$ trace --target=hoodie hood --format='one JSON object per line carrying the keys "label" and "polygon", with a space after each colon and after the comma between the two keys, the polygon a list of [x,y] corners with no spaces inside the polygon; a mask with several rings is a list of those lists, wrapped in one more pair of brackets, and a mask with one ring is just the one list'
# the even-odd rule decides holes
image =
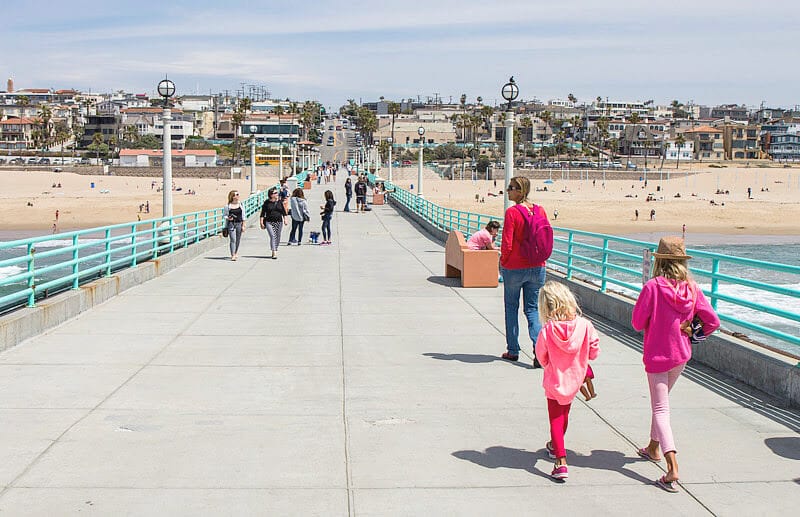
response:
{"label": "hoodie hood", "polygon": [[583,318],[576,318],[572,320],[552,320],[548,322],[550,343],[566,353],[573,354],[577,353],[580,349],[586,336],[586,332],[587,320]]}
{"label": "hoodie hood", "polygon": [[674,310],[680,313],[685,313],[690,311],[694,302],[694,293],[689,282],[685,281],[680,281],[676,283],[663,277],[657,277],[655,278],[659,293],[662,297]]}

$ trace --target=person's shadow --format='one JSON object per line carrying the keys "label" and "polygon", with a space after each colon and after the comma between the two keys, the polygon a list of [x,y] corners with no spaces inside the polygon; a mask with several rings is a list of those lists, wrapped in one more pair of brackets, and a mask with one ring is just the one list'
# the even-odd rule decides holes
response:
{"label": "person's shadow", "polygon": [[483,354],[451,354],[437,353],[424,353],[423,356],[430,357],[434,359],[446,361],[457,361],[470,364],[489,363],[497,361],[505,362],[515,366],[527,369],[533,369],[532,365],[517,361],[515,362],[505,360],[498,356]]}
{"label": "person's shadow", "polygon": [[775,437],[765,439],[764,442],[774,454],[793,460],[800,460],[800,437]]}
{"label": "person's shadow", "polygon": [[[549,467],[552,462],[544,448],[535,452],[501,446],[492,446],[483,451],[469,450],[456,451],[451,454],[455,457],[472,462],[483,467],[492,469],[501,468],[519,469],[558,482],[550,477],[550,473],[542,470],[536,466],[539,459],[544,460]],[[568,449],[567,454],[567,462],[570,467],[574,467],[613,471],[644,484],[652,484],[654,481],[626,467],[628,463],[640,463],[647,461],[637,457],[627,457],[622,452],[603,450],[594,450],[588,455],[580,455]]]}

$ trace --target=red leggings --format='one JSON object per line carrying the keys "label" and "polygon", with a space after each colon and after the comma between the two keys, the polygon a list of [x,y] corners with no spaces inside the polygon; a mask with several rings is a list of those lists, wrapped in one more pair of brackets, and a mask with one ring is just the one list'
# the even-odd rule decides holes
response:
{"label": "red leggings", "polygon": [[568,426],[569,412],[572,404],[560,405],[557,401],[547,398],[550,425],[551,439],[551,444],[554,450],[554,453],[557,458],[566,457],[566,451],[564,441],[564,436]]}

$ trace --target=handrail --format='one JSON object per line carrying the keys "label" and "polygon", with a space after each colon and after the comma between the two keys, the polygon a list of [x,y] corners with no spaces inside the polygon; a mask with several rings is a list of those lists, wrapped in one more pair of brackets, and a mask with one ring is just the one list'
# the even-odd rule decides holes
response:
{"label": "handrail", "polygon": [[[13,270],[0,280],[0,313],[23,307],[35,307],[36,301],[68,289],[78,289],[81,285],[100,277],[106,277],[119,270],[136,266],[140,263],[219,234],[224,226],[223,208],[216,208],[143,221],[131,222],[36,237],[0,242],[0,271]],[[243,201],[245,217],[249,217],[258,211],[266,198],[267,189],[253,194]],[[307,172],[297,174],[298,179],[305,178]]]}
{"label": "handrail", "polygon": [[[782,343],[781,352],[800,358],[800,312],[791,308],[800,306],[800,290],[794,287],[800,284],[800,266],[751,259],[692,249],[686,252],[693,256],[690,270],[722,321],[757,333]],[[595,284],[601,292],[613,291],[634,298],[640,293],[645,270],[649,275],[649,264],[643,264],[644,250],[655,251],[656,243],[554,226],[554,251],[547,264],[549,268],[563,273],[569,278],[577,278]],[[501,218],[442,207],[384,180],[389,198],[442,231],[459,230],[467,236],[482,228],[489,220]],[[762,280],[767,277],[774,281],[775,275],[782,275],[781,284]],[[735,289],[745,289],[744,295],[735,293]],[[762,279],[754,278],[755,272],[759,272]],[[375,176],[369,175],[370,182],[374,182]]]}

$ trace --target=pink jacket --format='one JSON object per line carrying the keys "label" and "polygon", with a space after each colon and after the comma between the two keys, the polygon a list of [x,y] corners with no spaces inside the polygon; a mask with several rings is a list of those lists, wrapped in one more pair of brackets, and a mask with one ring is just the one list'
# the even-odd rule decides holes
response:
{"label": "pink jacket", "polygon": [[550,320],[542,327],[535,346],[535,354],[544,369],[542,384],[547,398],[552,399],[563,405],[570,404],[579,390],[586,376],[588,361],[596,359],[599,352],[599,337],[592,323],[584,317],[578,316],[573,320]]}
{"label": "pink jacket", "polygon": [[[646,371],[650,373],[665,372],[691,359],[691,344],[688,336],[680,330],[681,323],[692,319],[692,305],[694,304],[694,313],[700,316],[703,322],[703,332],[707,337],[721,325],[718,317],[701,291],[694,282],[681,281],[676,283],[663,277],[655,277],[647,282],[640,293],[633,310],[631,324],[638,331],[644,330],[643,361]],[[694,297],[696,291],[696,302]]]}

